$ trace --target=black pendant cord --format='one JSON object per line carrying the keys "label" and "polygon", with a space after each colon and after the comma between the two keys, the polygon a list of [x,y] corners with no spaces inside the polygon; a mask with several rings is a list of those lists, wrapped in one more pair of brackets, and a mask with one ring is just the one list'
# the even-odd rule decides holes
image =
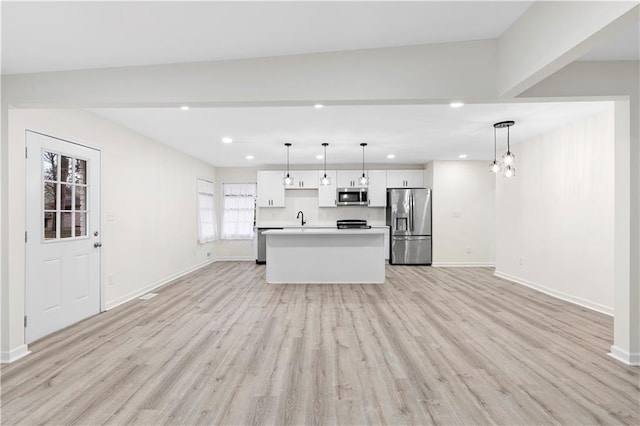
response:
{"label": "black pendant cord", "polygon": [[365,146],[368,144],[364,143],[359,144],[362,146],[362,176],[363,178],[366,177],[364,168],[365,166],[365,152],[364,154]]}
{"label": "black pendant cord", "polygon": [[507,149],[507,153],[510,154],[510,127],[507,127],[507,143],[508,147]]}
{"label": "black pendant cord", "polygon": [[494,162],[498,161],[497,160],[497,142],[496,127],[494,127]]}
{"label": "black pendant cord", "polygon": [[325,143],[323,144],[324,150],[324,157],[323,155],[324,161],[324,178],[326,178],[326,149],[327,143]]}

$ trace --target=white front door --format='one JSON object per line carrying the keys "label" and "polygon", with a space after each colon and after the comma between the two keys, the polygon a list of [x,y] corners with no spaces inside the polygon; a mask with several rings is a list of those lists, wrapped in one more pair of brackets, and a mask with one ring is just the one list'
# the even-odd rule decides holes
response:
{"label": "white front door", "polygon": [[30,343],[42,337],[100,312],[101,277],[100,174],[100,151],[52,137],[28,131],[26,135],[27,158],[26,163],[26,315],[26,342]]}

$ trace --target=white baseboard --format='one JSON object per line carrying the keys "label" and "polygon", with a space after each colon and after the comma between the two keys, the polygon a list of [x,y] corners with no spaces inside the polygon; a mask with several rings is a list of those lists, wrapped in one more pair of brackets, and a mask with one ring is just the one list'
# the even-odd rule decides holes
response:
{"label": "white baseboard", "polygon": [[495,276],[536,290],[556,298],[605,314],[610,316],[614,316],[614,308],[575,296],[553,289],[544,286],[537,283],[496,270],[494,274]]}
{"label": "white baseboard", "polygon": [[495,267],[495,262],[435,262],[431,264],[434,267]]}
{"label": "white baseboard", "polygon": [[0,363],[11,363],[21,358],[31,353],[30,352],[26,344],[24,344],[16,348],[15,348],[8,352],[4,352],[4,351],[0,353]]}
{"label": "white baseboard", "polygon": [[255,262],[255,257],[243,257],[223,256],[219,256],[215,258],[216,263],[217,262],[228,261],[251,261]]}
{"label": "white baseboard", "polygon": [[614,345],[611,346],[611,352],[607,354],[613,358],[628,365],[633,366],[640,366],[640,353],[630,353],[619,348]]}
{"label": "white baseboard", "polygon": [[129,301],[137,298],[172,281],[185,275],[208,265],[214,262],[213,258],[202,263],[171,275],[140,289],[134,291],[126,295],[107,302],[105,306],[106,310],[110,310]]}

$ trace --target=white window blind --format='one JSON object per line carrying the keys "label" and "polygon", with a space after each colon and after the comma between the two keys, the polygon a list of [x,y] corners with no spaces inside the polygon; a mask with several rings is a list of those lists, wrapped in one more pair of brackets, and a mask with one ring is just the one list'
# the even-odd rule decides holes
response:
{"label": "white window blind", "polygon": [[254,220],[255,210],[256,184],[223,183],[223,215],[221,237],[223,239],[254,239]]}
{"label": "white window blind", "polygon": [[198,242],[202,244],[214,241],[217,237],[214,192],[214,187],[213,183],[202,179],[198,179]]}

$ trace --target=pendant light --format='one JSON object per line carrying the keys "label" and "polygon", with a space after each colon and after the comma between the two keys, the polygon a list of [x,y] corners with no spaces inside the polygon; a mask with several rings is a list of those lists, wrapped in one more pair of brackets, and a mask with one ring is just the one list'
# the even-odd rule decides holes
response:
{"label": "pendant light", "polygon": [[499,162],[497,160],[497,142],[496,131],[496,127],[494,124],[494,159],[490,166],[490,171],[495,174],[499,173],[501,170],[501,166]]}
{"label": "pendant light", "polygon": [[326,147],[330,144],[326,143],[322,143],[322,144],[324,151],[324,173],[323,177],[320,178],[320,185],[324,186],[328,186],[331,185],[331,178],[327,176],[326,169]]}
{"label": "pendant light", "polygon": [[[502,170],[505,177],[510,178],[515,176],[515,168],[513,165],[515,161],[515,156],[510,150],[510,127],[516,123],[513,121],[503,121],[494,124],[494,161],[491,166],[491,171],[496,173]],[[498,128],[507,128],[507,151],[502,157],[502,164],[497,164],[497,160],[495,156],[495,139],[496,141],[495,133]]]}
{"label": "pendant light", "polygon": [[369,178],[365,175],[364,162],[364,152],[365,148],[367,145],[367,143],[360,143],[360,146],[362,146],[362,175],[359,179],[358,181],[360,186],[368,186],[369,180]]}
{"label": "pendant light", "polygon": [[292,186],[294,182],[294,178],[290,176],[289,169],[289,149],[292,144],[290,143],[286,143],[284,144],[285,146],[287,151],[286,170],[286,175],[283,179],[283,185],[286,186]]}

